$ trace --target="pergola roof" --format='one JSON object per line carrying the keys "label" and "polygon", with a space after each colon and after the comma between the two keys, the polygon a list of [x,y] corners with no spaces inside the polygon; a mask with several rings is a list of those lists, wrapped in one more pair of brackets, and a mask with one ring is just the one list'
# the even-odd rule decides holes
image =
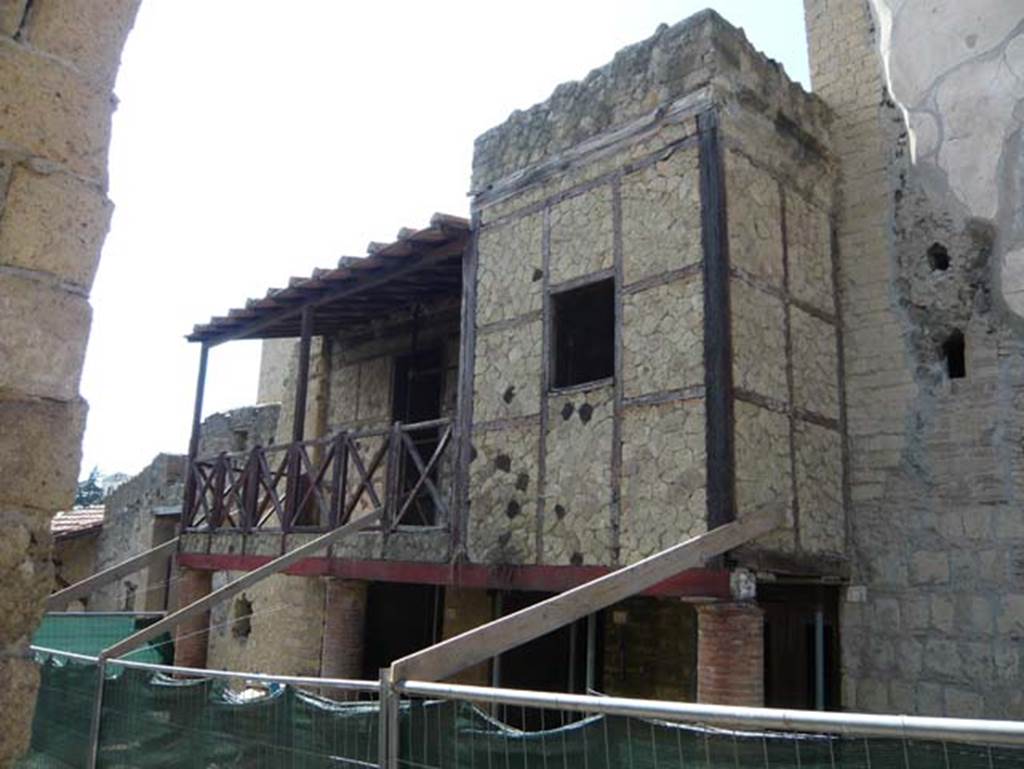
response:
{"label": "pergola roof", "polygon": [[195,326],[188,339],[213,345],[230,340],[291,337],[301,336],[301,318],[306,307],[312,310],[314,336],[329,333],[344,327],[367,322],[417,303],[446,296],[459,296],[461,291],[462,257],[469,239],[470,225],[468,219],[439,213],[431,218],[429,227],[417,230],[403,227],[394,243],[370,243],[367,257],[341,257],[337,269],[317,269],[310,278],[292,278],[287,288],[269,290],[263,298],[249,300],[244,308],[232,309],[227,316],[213,317],[209,323]]}

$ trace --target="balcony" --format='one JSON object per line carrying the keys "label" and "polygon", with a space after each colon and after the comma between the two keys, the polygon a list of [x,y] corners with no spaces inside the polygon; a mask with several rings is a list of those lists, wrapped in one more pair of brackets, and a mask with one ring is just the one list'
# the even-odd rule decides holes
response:
{"label": "balcony", "polygon": [[375,510],[383,510],[382,530],[444,528],[450,523],[455,453],[450,418],[410,424],[394,423],[386,429],[342,429],[331,436],[194,459],[189,466],[191,484],[185,499],[183,526],[187,531],[204,532],[231,530],[243,532],[325,532]]}

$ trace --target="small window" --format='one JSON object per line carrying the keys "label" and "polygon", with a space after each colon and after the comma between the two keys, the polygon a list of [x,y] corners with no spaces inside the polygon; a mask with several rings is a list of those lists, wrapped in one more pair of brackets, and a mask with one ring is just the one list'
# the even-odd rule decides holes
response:
{"label": "small window", "polygon": [[568,387],[613,377],[614,368],[614,283],[608,279],[579,288],[555,294],[553,298],[553,355],[553,383],[556,388]]}
{"label": "small window", "polygon": [[951,379],[966,378],[965,340],[963,333],[958,329],[954,329],[942,345],[942,353],[946,363],[948,377]]}

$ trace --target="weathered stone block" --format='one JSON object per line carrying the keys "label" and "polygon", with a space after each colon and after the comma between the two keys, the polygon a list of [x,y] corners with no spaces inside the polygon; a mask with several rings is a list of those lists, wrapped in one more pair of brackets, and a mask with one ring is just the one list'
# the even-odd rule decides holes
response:
{"label": "weathered stone block", "polygon": [[0,467],[4,468],[5,480],[0,495],[0,504],[21,506],[46,511],[68,509],[73,502],[81,454],[81,441],[87,408],[83,400],[66,403],[49,400],[0,400]]}
{"label": "weathered stone block", "polygon": [[785,314],[782,301],[738,279],[732,279],[730,290],[731,325],[733,358],[733,379],[735,388],[772,398],[782,403],[788,403],[788,391],[786,371]]}
{"label": "weathered stone block", "polygon": [[797,496],[800,514],[800,544],[805,550],[816,553],[839,555],[845,554],[845,521],[843,512],[841,435],[832,430],[797,420],[795,434]]}
{"label": "weathered stone block", "polygon": [[568,198],[553,206],[550,213],[550,268],[549,283],[555,284],[612,267],[613,260],[613,227],[611,186],[606,185]]}
{"label": "weathered stone block", "polygon": [[4,618],[0,626],[0,660],[4,649],[15,646],[26,647],[43,614],[42,600],[50,592],[53,575],[53,567],[50,559],[51,539],[49,531],[49,517],[46,513],[23,510],[5,504],[0,510],[0,524],[4,533],[0,540],[0,583],[5,587],[0,593],[0,617]]}
{"label": "weathered stone block", "polygon": [[110,93],[106,89],[90,82],[79,73],[49,57],[0,38],[0,103],[5,105],[3,130],[5,143],[16,149],[66,165],[76,173],[105,184],[112,103]]}
{"label": "weathered stone block", "polygon": [[327,420],[329,431],[352,423],[356,421],[358,413],[358,404],[360,375],[360,364],[353,364],[337,366],[331,373],[330,395]]}
{"label": "weathered stone block", "polygon": [[[611,466],[613,428],[613,387],[606,386],[589,392],[557,396],[550,398],[546,450],[546,478],[543,529],[544,562],[548,564],[611,564],[610,536]],[[530,480],[524,475],[520,480],[525,486]]]}
{"label": "weathered stone block", "polygon": [[1001,606],[997,614],[997,630],[1000,635],[1007,635],[1017,640],[1024,639],[1024,594],[1012,594],[1002,596]]}
{"label": "weathered stone block", "polygon": [[678,151],[666,159],[623,177],[621,190],[622,216],[623,271],[625,284],[699,262],[702,258],[698,153],[695,148]]}
{"label": "weathered stone block", "polygon": [[27,0],[0,0],[0,34],[12,37],[16,34],[24,17]]}
{"label": "weathered stone block", "polygon": [[47,282],[0,273],[0,340],[0,389],[70,402],[77,397],[80,374],[85,352],[91,318],[91,309],[86,299]]}
{"label": "weathered stone block", "polygon": [[725,158],[725,178],[728,212],[729,257],[731,265],[762,279],[779,288],[783,287],[783,271],[780,200],[777,182],[765,171],[755,165],[746,157],[734,151],[727,151]]}
{"label": "weathered stone block", "polygon": [[791,312],[791,330],[793,363],[794,399],[796,407],[834,419],[839,419],[838,373],[836,331],[833,326],[793,306]]}
{"label": "weathered stone block", "polygon": [[786,198],[786,229],[790,292],[792,296],[828,313],[835,313],[832,268],[830,223],[827,212],[810,204],[797,194],[789,194]]}
{"label": "weathered stone block", "polygon": [[626,398],[647,394],[704,385],[703,312],[703,292],[701,278],[694,277],[686,280],[678,280],[639,292],[627,294],[623,297],[622,343],[623,347],[623,391]]}
{"label": "weathered stone block", "polygon": [[945,551],[917,551],[910,556],[910,577],[912,584],[918,585],[941,584],[948,583],[950,575],[949,553]]}
{"label": "weathered stone block", "polygon": [[479,423],[495,419],[531,415],[539,412],[542,344],[542,322],[538,320],[510,328],[506,328],[478,335],[476,355],[474,393],[474,420]]}
{"label": "weathered stone block", "polygon": [[29,713],[34,712],[37,692],[40,676],[37,664],[31,659],[0,655],[0,680],[4,681],[4,686],[0,688],[0,711],[8,715],[3,729],[0,729],[0,766],[15,766],[14,761],[28,749],[31,733],[32,717],[16,718],[12,714]]}
{"label": "weathered stone block", "polygon": [[623,413],[620,546],[620,562],[633,562],[705,531],[707,526],[706,485],[705,413],[703,400],[627,407]]}
{"label": "weathered stone block", "polygon": [[62,2],[45,2],[33,4],[27,22],[26,38],[32,46],[69,62],[89,77],[111,87],[119,64],[122,47],[133,24],[140,0],[62,0]]}
{"label": "weathered stone block", "polygon": [[385,423],[390,422],[391,410],[390,397],[391,393],[392,361],[387,355],[365,361],[359,364],[359,381],[357,417],[361,423],[379,421]]}
{"label": "weathered stone block", "polygon": [[480,234],[478,243],[477,324],[481,325],[511,318],[542,309],[543,256],[541,247],[543,220],[542,214],[533,214],[511,222],[483,230]]}
{"label": "weathered stone block", "polygon": [[538,431],[535,426],[473,432],[472,442],[474,450],[470,470],[470,506],[468,542],[471,561],[498,564],[532,563],[536,557],[536,509],[538,466]]}

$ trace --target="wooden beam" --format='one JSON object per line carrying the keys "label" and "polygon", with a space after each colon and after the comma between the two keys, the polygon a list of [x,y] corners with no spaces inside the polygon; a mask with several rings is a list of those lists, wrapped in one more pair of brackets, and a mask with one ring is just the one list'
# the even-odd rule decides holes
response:
{"label": "wooden beam", "polygon": [[304,431],[309,377],[310,355],[313,321],[313,309],[310,305],[302,309],[301,322],[301,330],[297,378],[294,403],[292,443],[301,443],[304,439]]}
{"label": "wooden beam", "polygon": [[382,513],[379,509],[320,536],[229,583],[198,600],[168,615],[163,619],[103,650],[98,657],[102,660],[119,657],[155,637],[170,630],[186,619],[208,610],[214,605],[233,596],[272,575],[284,571],[291,565],[318,551],[323,550],[338,540],[376,524],[381,520]]}
{"label": "wooden beam", "polygon": [[396,661],[391,665],[391,680],[440,681],[476,664],[501,654],[636,594],[686,569],[700,566],[708,559],[722,554],[752,539],[772,531],[781,521],[781,515],[777,512],[750,515],[683,542],[640,561],[527,608],[488,623]]}
{"label": "wooden beam", "polygon": [[201,421],[210,344],[204,341],[201,347],[199,367],[194,402],[193,416],[186,469],[186,473],[182,514],[180,524],[181,531],[190,524],[194,508],[196,487],[192,467],[197,457],[201,431]]}
{"label": "wooden beam", "polygon": [[45,606],[45,611],[60,611],[66,608],[67,604],[91,593],[97,589],[146,567],[155,560],[173,555],[178,545],[178,538],[175,538],[99,572],[53,594],[48,597]]}

